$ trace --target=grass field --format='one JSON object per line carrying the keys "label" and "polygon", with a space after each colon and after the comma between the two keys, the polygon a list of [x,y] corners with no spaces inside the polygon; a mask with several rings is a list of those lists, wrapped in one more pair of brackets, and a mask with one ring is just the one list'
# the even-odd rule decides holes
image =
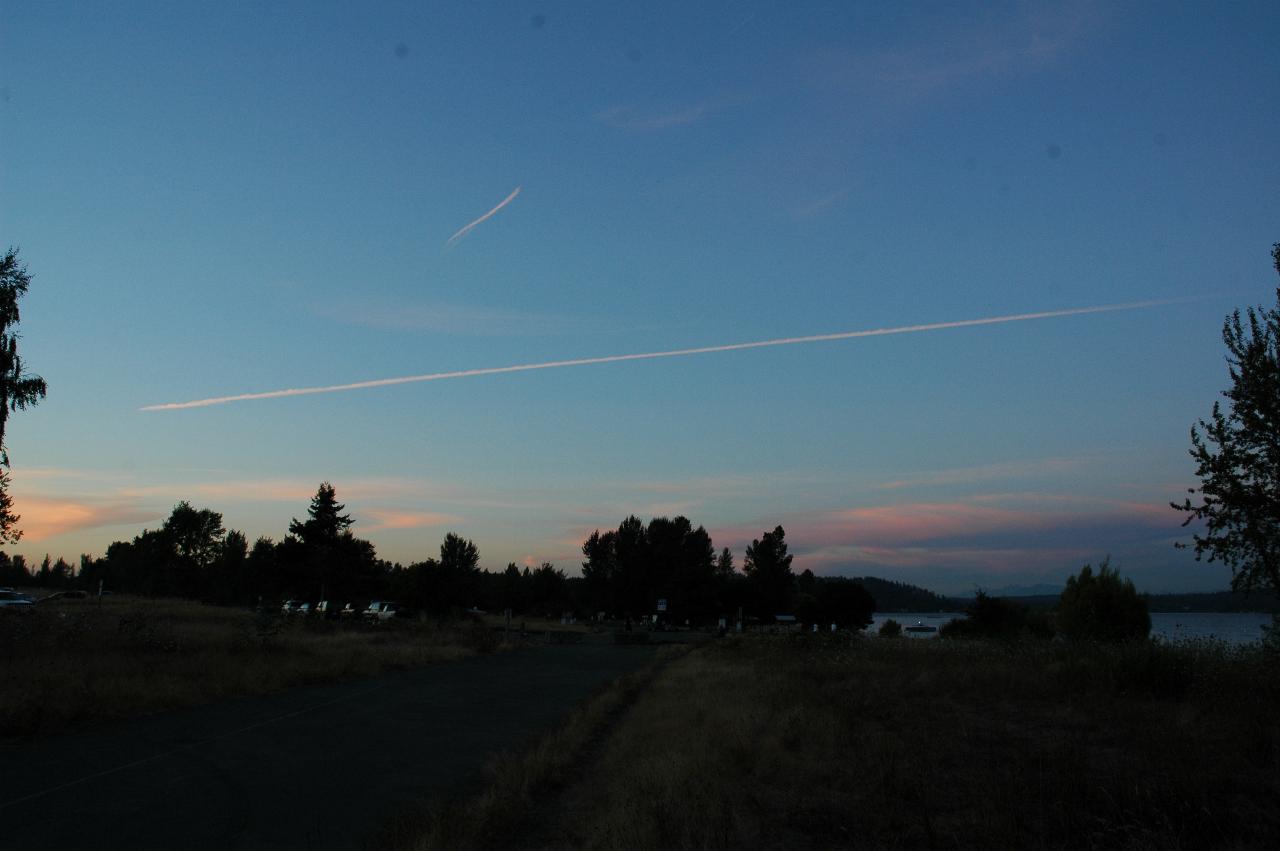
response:
{"label": "grass field", "polygon": [[[477,812],[521,813],[519,826],[508,817],[502,844],[515,847],[640,849],[657,848],[827,847],[1271,848],[1280,837],[1280,728],[1275,655],[1214,645],[1086,647],[1039,641],[1014,645],[823,636],[729,638],[674,661],[641,689],[625,713],[613,706],[608,736],[581,762],[548,772],[540,791],[523,787],[503,801],[500,785]],[[480,819],[468,830],[457,815],[447,829],[428,831],[416,848],[483,847],[495,840]]]}
{"label": "grass field", "polygon": [[277,616],[176,600],[153,600],[114,596],[103,601],[73,600],[44,603],[31,612],[0,611],[0,739],[58,732],[88,721],[118,718],[206,703],[234,696],[266,693],[300,685],[332,681],[464,657],[494,649],[500,637],[482,626],[445,627],[400,621],[375,627],[305,619],[285,620]]}

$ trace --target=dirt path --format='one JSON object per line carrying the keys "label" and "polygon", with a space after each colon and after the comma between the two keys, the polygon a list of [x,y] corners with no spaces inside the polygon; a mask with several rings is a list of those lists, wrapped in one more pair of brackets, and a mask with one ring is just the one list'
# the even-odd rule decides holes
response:
{"label": "dirt path", "polygon": [[652,660],[652,647],[581,645],[533,647],[355,682],[303,689],[145,718],[78,735],[0,749],[0,844],[6,849],[219,849],[352,848],[379,828],[401,808],[428,797],[464,793],[479,786],[481,768],[490,753],[522,747],[595,688]]}

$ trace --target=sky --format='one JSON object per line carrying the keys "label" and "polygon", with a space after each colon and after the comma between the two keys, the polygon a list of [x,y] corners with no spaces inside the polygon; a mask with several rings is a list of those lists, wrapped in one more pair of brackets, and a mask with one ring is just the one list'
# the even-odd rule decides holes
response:
{"label": "sky", "polygon": [[1053,583],[1106,556],[1146,592],[1225,589],[1231,575],[1172,546],[1190,536],[1169,504],[1196,484],[1188,432],[1227,385],[1221,322],[1233,308],[1275,302],[1269,247],[1280,239],[1279,7],[1274,3],[528,3],[4,3],[0,4],[0,242],[19,248],[33,281],[22,307],[20,354],[50,394],[7,424],[15,503],[26,536],[9,552],[76,559],[160,525],[180,499],[221,512],[227,527],[278,540],[326,480],[384,559],[406,563],[433,556],[449,530],[476,541],[484,568],[549,561],[576,575],[585,536],[625,518],[684,515],[734,552],[781,524],[798,572],[883,576],[945,592]]}

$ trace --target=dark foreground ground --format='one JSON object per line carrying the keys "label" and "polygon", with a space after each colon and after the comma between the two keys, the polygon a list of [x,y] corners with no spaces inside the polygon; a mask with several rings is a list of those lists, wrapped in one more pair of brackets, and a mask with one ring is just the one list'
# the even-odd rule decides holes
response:
{"label": "dark foreground ground", "polygon": [[653,647],[579,644],[532,647],[353,682],[303,689],[144,718],[77,735],[0,748],[0,846],[6,849],[320,849],[357,847],[403,809],[431,797],[452,796],[479,788],[482,768],[490,754],[526,744],[597,687],[652,660]]}

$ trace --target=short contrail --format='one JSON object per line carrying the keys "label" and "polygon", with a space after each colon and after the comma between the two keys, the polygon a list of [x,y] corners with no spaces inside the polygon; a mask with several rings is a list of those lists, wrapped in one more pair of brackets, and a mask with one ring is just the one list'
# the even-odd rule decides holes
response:
{"label": "short contrail", "polygon": [[430,381],[566,367],[725,352],[768,347],[942,330],[1050,318],[1148,308],[1182,302],[1188,299],[1165,299],[1149,301],[1088,307],[926,324],[795,337],[654,352],[604,356],[499,367],[493,367],[372,380],[329,386],[277,390],[146,406],[139,409],[145,411],[174,410],[203,407],[233,402],[337,392]]}
{"label": "short contrail", "polygon": [[517,186],[509,195],[493,208],[483,215],[461,228],[446,241],[446,247],[452,247],[478,225],[489,219],[515,199],[521,191],[521,187]]}

